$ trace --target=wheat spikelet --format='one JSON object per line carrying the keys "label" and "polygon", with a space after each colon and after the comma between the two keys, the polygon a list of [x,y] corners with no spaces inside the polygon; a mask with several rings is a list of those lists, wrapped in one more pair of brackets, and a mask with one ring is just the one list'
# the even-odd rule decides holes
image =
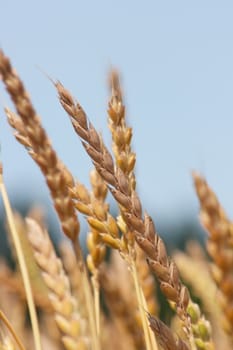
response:
{"label": "wheat spikelet", "polygon": [[[104,223],[106,223],[110,215],[109,212],[109,207],[105,201],[106,196],[107,192],[107,187],[102,179],[94,168],[90,175],[90,177],[92,188],[92,192],[90,198],[91,205],[92,209],[92,218],[99,220]],[[90,231],[87,238],[87,245],[89,249],[89,253],[87,257],[87,264],[90,270],[95,277],[96,283],[98,283],[98,268],[104,259],[106,252],[106,247],[102,240],[100,233],[97,229],[94,228],[89,224],[91,230]]]}
{"label": "wheat spikelet", "polygon": [[[119,235],[118,227],[116,221],[113,216],[109,213],[107,204],[98,202],[89,192],[83,184],[76,182],[73,188],[70,188],[70,192],[75,204],[76,209],[81,213],[85,215],[88,223],[91,229],[91,232],[95,231],[96,234],[95,237],[98,241],[104,243],[114,249],[123,249],[120,239],[118,239]],[[92,271],[97,263],[98,266],[98,260],[103,258],[104,249],[101,248],[96,257],[92,256],[96,262],[90,260],[89,267]],[[90,250],[90,252],[93,248],[93,253],[94,255],[95,243],[94,245],[91,235],[87,242]]]}
{"label": "wheat spikelet", "polygon": [[66,177],[61,170],[61,163],[52,147],[44,129],[42,128],[40,120],[36,113],[23,84],[13,69],[9,60],[0,49],[0,74],[8,92],[12,99],[16,108],[17,112],[21,119],[22,120],[17,120],[14,114],[13,114],[8,110],[6,110],[10,124],[14,124],[16,131],[17,139],[29,149],[29,153],[39,166],[44,175],[52,197],[54,202],[55,207],[59,217],[63,231],[72,241],[76,240],[79,233],[79,223],[75,214],[73,204],[68,192]]}
{"label": "wheat spikelet", "polygon": [[64,345],[67,350],[76,349],[89,349],[89,340],[85,333],[86,323],[80,316],[77,310],[76,302],[71,294],[69,281],[63,269],[61,260],[57,258],[47,232],[43,229],[32,219],[28,219],[26,220],[28,227],[28,236],[34,251],[36,261],[42,272],[42,275],[46,284],[50,291],[49,296],[54,311],[56,323],[63,334],[62,339]]}
{"label": "wheat spikelet", "polygon": [[225,317],[224,328],[232,335],[233,323],[233,256],[232,243],[233,225],[227,217],[216,196],[209,186],[204,178],[195,173],[193,176],[196,190],[201,206],[200,218],[203,225],[209,234],[207,244],[207,249],[209,254],[214,261],[214,265],[212,267],[213,276],[219,289],[221,292],[221,297],[220,301]]}

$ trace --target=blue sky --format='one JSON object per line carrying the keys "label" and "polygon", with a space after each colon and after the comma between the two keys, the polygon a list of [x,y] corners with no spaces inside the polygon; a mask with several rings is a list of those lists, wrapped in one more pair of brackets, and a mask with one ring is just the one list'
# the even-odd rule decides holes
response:
{"label": "blue sky", "polygon": [[[137,154],[137,172],[138,189],[146,209],[151,213],[169,218],[183,218],[190,213],[197,216],[197,204],[191,178],[191,172],[194,168],[204,174],[217,193],[228,213],[233,217],[233,163],[232,159],[233,139],[233,24],[232,19],[233,1],[75,1],[9,1],[1,1],[0,45],[11,59],[31,95],[34,104],[58,154],[80,180],[88,185],[88,175],[91,165],[71,127],[69,120],[59,105],[54,88],[41,70],[62,82],[82,104],[92,122],[110,145],[110,140],[106,122],[106,110],[108,98],[107,74],[111,66],[120,70],[125,96],[128,121],[134,130],[133,147]],[[5,118],[2,105],[11,105],[1,84],[0,89],[1,116],[0,121],[0,133],[5,180],[11,197],[29,194],[37,200],[48,199],[48,193],[43,178],[38,169],[22,147],[15,140]]]}

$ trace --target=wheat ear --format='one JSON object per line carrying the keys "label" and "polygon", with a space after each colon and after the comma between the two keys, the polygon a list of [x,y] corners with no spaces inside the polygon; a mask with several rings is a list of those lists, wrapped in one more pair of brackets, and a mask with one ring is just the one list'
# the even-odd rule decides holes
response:
{"label": "wheat ear", "polygon": [[200,202],[200,219],[202,224],[209,234],[207,244],[207,250],[214,262],[212,268],[213,276],[218,287],[222,294],[221,303],[225,317],[224,328],[230,334],[232,334],[233,324],[233,260],[233,225],[227,217],[215,194],[209,186],[204,178],[196,173],[193,174],[195,188]]}
{"label": "wheat ear", "polygon": [[[117,168],[121,169],[128,182],[129,196],[136,187],[136,179],[134,173],[134,168],[136,160],[136,155],[131,151],[132,128],[127,126],[126,119],[125,110],[119,76],[116,71],[112,71],[110,75],[110,81],[111,95],[109,104],[108,115],[109,127],[111,131],[112,139],[112,146]],[[151,347],[156,349],[157,347],[155,342],[155,338],[150,329],[147,321],[145,311],[149,311],[147,303],[147,299],[144,294],[145,287],[144,283],[146,279],[144,278],[139,281],[138,269],[135,263],[136,256],[135,251],[135,236],[128,226],[124,219],[125,207],[120,205],[121,214],[119,219],[125,222],[126,226],[123,231],[122,239],[127,248],[126,258],[130,264],[130,270],[132,274],[138,299],[138,304],[143,326],[146,341],[148,350]],[[141,259],[141,262],[146,265],[146,260]],[[150,271],[148,269],[143,271]],[[142,257],[142,255],[137,258]]]}
{"label": "wheat ear", "polygon": [[0,50],[0,74],[8,92],[11,97],[20,118],[19,121],[7,108],[6,111],[10,124],[14,126],[16,130],[16,138],[28,148],[29,153],[39,166],[46,179],[47,184],[50,190],[54,203],[55,208],[59,217],[63,231],[72,241],[76,241],[79,233],[79,223],[75,214],[74,207],[67,188],[67,179],[62,170],[61,172],[61,163],[52,147],[50,142],[44,129],[42,128],[40,120],[36,113],[22,82],[16,73],[13,69],[9,60],[4,54],[2,50]]}
{"label": "wheat ear", "polygon": [[70,93],[58,82],[56,86],[59,96],[60,101],[63,107],[70,116],[75,130],[82,140],[83,145],[97,169],[108,185],[110,190],[117,202],[125,208],[124,219],[131,230],[134,234],[137,241],[141,248],[145,251],[148,258],[148,262],[160,281],[160,287],[169,300],[174,301],[177,305],[177,310],[180,315],[184,315],[189,301],[189,294],[186,287],[182,285],[179,279],[178,271],[174,263],[168,258],[165,246],[162,240],[158,235],[155,229],[152,219],[147,214],[143,219],[142,212],[141,202],[136,192],[129,193],[129,184],[127,179],[123,172],[118,167],[115,171],[113,160],[108,150],[101,141],[99,136],[92,124],[88,122],[86,115],[81,106],[74,101]]}
{"label": "wheat ear", "polygon": [[[131,151],[132,128],[127,126],[126,122],[125,107],[123,102],[122,91],[120,84],[120,80],[117,71],[113,70],[110,75],[110,85],[111,93],[110,100],[108,106],[108,124],[111,132],[112,138],[112,147],[117,168],[118,167],[124,173],[128,180],[129,186],[129,193],[136,188],[136,181],[134,173],[134,168],[136,160],[136,155]],[[133,247],[134,241],[134,237],[130,231],[126,230],[124,233],[122,238],[125,240],[125,245],[129,244]],[[120,207],[121,211],[124,211],[124,207]]]}
{"label": "wheat ear", "polygon": [[38,223],[33,220],[34,219],[26,219],[28,230],[28,237],[34,251],[34,255],[37,263],[41,270],[43,279],[49,290],[49,297],[54,311],[56,323],[57,323],[58,327],[62,333],[62,340],[64,345],[67,350],[80,349],[89,349],[90,345],[89,340],[86,334],[86,321],[82,319],[79,313],[78,313],[76,301],[71,294],[69,281],[64,271],[61,260],[57,257],[46,230],[41,228]]}
{"label": "wheat ear", "polygon": [[124,173],[128,175],[131,189],[135,189],[136,185],[136,181],[134,173],[134,169],[136,160],[136,154],[131,150],[132,128],[127,126],[126,122],[125,111],[125,107],[123,102],[122,91],[120,84],[119,75],[117,71],[113,70],[110,75],[110,83],[111,95],[109,103],[108,113],[108,117],[109,127],[111,131],[112,137],[112,146],[117,165],[122,171]]}

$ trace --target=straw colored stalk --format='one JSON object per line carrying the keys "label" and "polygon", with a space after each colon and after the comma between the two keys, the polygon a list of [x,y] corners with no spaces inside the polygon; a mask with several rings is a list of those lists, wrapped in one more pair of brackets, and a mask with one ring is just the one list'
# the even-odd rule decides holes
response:
{"label": "straw colored stalk", "polygon": [[162,240],[158,235],[155,229],[152,219],[147,214],[143,219],[142,214],[141,203],[139,198],[134,190],[130,195],[130,190],[129,183],[127,178],[120,168],[114,169],[114,163],[111,155],[97,133],[92,124],[88,122],[85,112],[79,104],[74,101],[70,93],[58,82],[56,86],[59,96],[60,101],[63,107],[70,116],[75,130],[82,140],[83,145],[97,169],[108,185],[110,190],[117,202],[125,208],[124,218],[128,226],[135,236],[136,240],[140,246],[145,252],[148,259],[148,263],[156,274],[160,282],[160,287],[168,299],[176,303],[177,307],[177,311],[181,317],[186,316],[186,310],[189,300],[189,294],[187,288],[181,284],[175,263],[168,258],[165,246]]}
{"label": "straw colored stalk", "polygon": [[0,264],[0,310],[4,312],[7,316],[15,331],[22,339],[25,338],[25,322],[26,312],[27,306],[25,300],[26,300],[24,287],[23,286],[22,279],[15,275],[5,263],[1,261]]}
{"label": "straw colored stalk", "polygon": [[43,279],[49,290],[49,296],[54,312],[54,316],[59,329],[62,333],[62,342],[67,350],[80,349],[89,349],[90,345],[90,340],[86,333],[86,321],[82,319],[78,311],[76,299],[72,296],[70,288],[69,280],[63,268],[61,260],[57,257],[50,239],[46,230],[41,228],[38,223],[33,220],[34,219],[26,219],[28,230],[28,236],[33,249],[36,261],[42,272]]}
{"label": "straw colored stalk", "polygon": [[74,243],[79,235],[79,223],[75,213],[74,207],[67,188],[67,177],[61,169],[61,163],[52,147],[44,129],[42,128],[40,120],[33,106],[21,80],[13,69],[9,60],[4,54],[2,50],[0,50],[0,75],[14,104],[20,119],[17,119],[7,108],[6,111],[9,123],[16,129],[16,137],[23,145],[27,147],[29,153],[39,166],[44,175],[52,197],[54,202],[54,205],[60,220],[63,231]]}
{"label": "straw colored stalk", "polygon": [[[26,296],[25,291],[22,280],[18,273],[14,273],[8,269],[4,269],[0,268],[0,285],[4,285],[4,289],[7,291],[8,295],[11,294],[16,297],[16,295],[20,298],[19,302],[20,304],[20,308],[21,312],[17,312],[17,318],[14,319],[20,322],[20,317],[18,316],[22,316],[24,312],[22,311],[26,306],[27,305],[22,302],[26,302]],[[47,297],[45,299],[45,296],[35,289],[33,289],[33,295],[36,306],[49,312],[51,311],[51,305]],[[17,307],[16,307],[12,309],[17,309]],[[12,305],[12,300],[11,303]]]}
{"label": "straw colored stalk", "polygon": [[[0,349],[3,350],[14,350],[15,348],[13,341],[12,343],[12,338],[13,338],[15,343],[16,343],[18,348],[21,350],[25,350],[24,346],[16,333],[10,322],[7,318],[5,314],[0,310],[0,318],[1,322],[0,331]],[[5,328],[4,330],[3,326],[3,324]],[[10,333],[11,337],[9,337],[9,335]],[[7,329],[7,333],[5,330],[6,329]]]}
{"label": "straw colored stalk", "polygon": [[193,175],[195,187],[200,203],[200,219],[202,224],[209,234],[207,244],[207,249],[209,254],[213,260],[214,263],[212,267],[213,276],[218,287],[221,292],[221,297],[220,301],[225,317],[224,326],[225,330],[232,334],[233,328],[233,251],[232,249],[233,225],[227,217],[216,196],[207,183],[205,179],[198,174],[194,173]]}
{"label": "straw colored stalk", "polygon": [[[40,271],[35,261],[32,248],[28,240],[27,233],[27,228],[24,220],[19,213],[15,212],[14,215],[14,222],[21,245],[24,254],[25,262],[27,266],[32,288],[33,294],[35,297],[37,294],[37,300],[44,306],[49,305],[47,294],[48,291],[41,277]],[[10,231],[8,236],[11,246],[11,250],[14,254],[15,251],[10,234]],[[18,268],[18,264],[17,257],[14,258],[16,262]],[[30,213],[27,214],[30,216]],[[9,226],[7,229],[9,230]],[[19,274],[19,268],[18,271]]]}

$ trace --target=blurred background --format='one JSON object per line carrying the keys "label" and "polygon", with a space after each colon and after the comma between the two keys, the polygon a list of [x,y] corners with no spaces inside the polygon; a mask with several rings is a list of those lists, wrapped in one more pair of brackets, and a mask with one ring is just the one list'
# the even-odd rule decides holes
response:
{"label": "blurred background", "polygon": [[[90,119],[103,136],[107,144],[111,145],[107,124],[108,74],[112,66],[119,70],[124,91],[128,122],[134,129],[133,147],[137,155],[136,175],[138,188],[144,207],[154,218],[159,232],[173,243],[176,236],[182,243],[186,237],[195,236],[204,237],[198,222],[198,204],[192,182],[191,173],[194,169],[202,173],[216,192],[228,214],[233,216],[233,166],[232,161],[233,135],[233,24],[232,19],[233,1],[198,0],[194,1],[122,1],[64,1],[44,0],[33,2],[28,0],[14,1],[1,1],[0,45],[11,60],[26,85],[36,109],[60,157],[80,181],[89,185],[89,172],[92,166],[58,101],[56,91],[44,72],[54,79],[59,79],[81,103]],[[23,148],[14,138],[3,111],[3,106],[12,104],[0,83],[0,98],[1,110],[0,126],[1,156],[4,167],[4,178],[14,207],[24,212],[32,204],[42,204],[49,220],[58,232],[57,221],[44,180],[39,170]]]}

